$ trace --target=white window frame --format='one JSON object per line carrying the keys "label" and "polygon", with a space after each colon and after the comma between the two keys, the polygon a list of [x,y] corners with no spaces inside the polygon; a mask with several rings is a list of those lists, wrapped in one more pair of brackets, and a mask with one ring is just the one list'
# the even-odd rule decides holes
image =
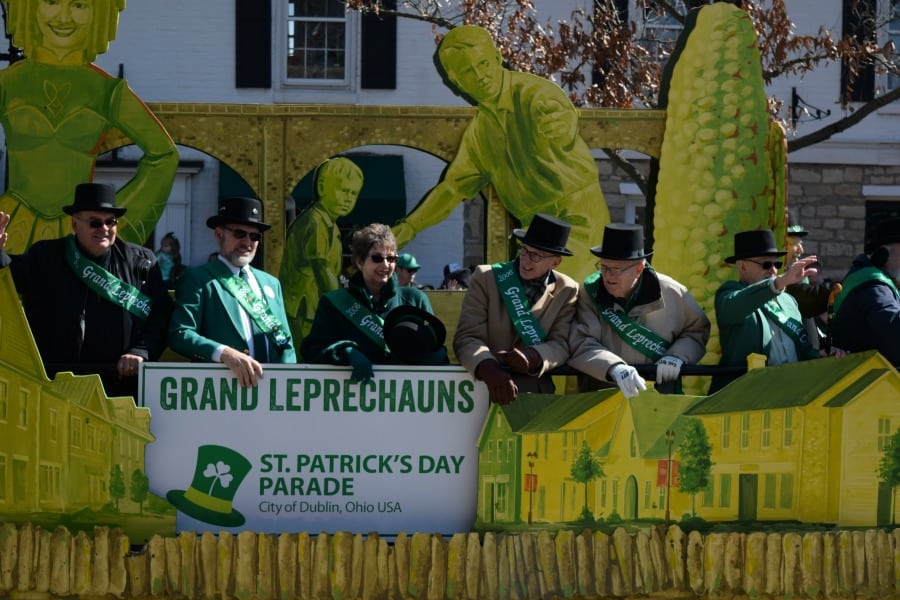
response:
{"label": "white window frame", "polygon": [[343,22],[345,27],[345,43],[344,50],[345,54],[344,77],[340,79],[324,79],[296,78],[288,77],[287,69],[288,59],[288,24],[293,18],[289,15],[288,0],[283,0],[276,3],[273,11],[276,22],[275,30],[276,40],[274,46],[276,51],[273,60],[273,68],[277,70],[275,80],[285,89],[357,90],[358,86],[358,54],[360,30],[359,12],[353,11],[345,12],[343,20],[332,17],[321,17],[322,21]]}

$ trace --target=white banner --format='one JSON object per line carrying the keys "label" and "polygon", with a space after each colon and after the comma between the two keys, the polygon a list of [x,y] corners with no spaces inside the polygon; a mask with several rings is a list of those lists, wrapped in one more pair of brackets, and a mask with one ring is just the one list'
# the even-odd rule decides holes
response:
{"label": "white banner", "polygon": [[241,389],[229,370],[222,365],[193,363],[144,363],[138,402],[151,410],[150,430],[155,439],[146,449],[146,471],[152,492],[170,501],[178,510],[176,529],[197,531],[246,530],[261,532],[377,532],[383,535],[422,531],[446,534],[469,531],[475,519],[478,451],[477,443],[489,405],[487,388],[459,367],[375,367],[375,379],[364,386],[349,382],[350,369],[320,365],[265,365],[265,375],[257,388]]}

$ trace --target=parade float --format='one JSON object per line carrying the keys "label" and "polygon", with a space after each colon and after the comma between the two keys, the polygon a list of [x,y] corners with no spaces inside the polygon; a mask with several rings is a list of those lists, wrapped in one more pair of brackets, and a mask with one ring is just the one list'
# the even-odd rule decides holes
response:
{"label": "parade float", "polygon": [[[0,272],[0,598],[119,597],[278,599],[423,598],[498,599],[633,596],[897,597],[900,593],[900,531],[892,528],[896,489],[880,475],[900,413],[900,376],[875,352],[750,370],[716,395],[662,395],[652,388],[630,400],[614,389],[582,394],[525,395],[509,406],[489,405],[486,388],[459,367],[379,367],[373,383],[351,384],[348,369],[315,365],[268,365],[264,386],[243,390],[225,367],[176,361],[144,364],[138,398],[108,398],[97,376],[46,375],[7,269]],[[726,2],[693,12],[667,79],[663,107],[655,110],[578,110],[579,134],[588,147],[634,148],[656,159],[656,267],[688,285],[709,314],[715,289],[731,275],[723,262],[734,231],[763,227],[784,233],[785,133],[768,119],[753,29],[746,14]],[[143,125],[136,130],[112,121],[97,139],[96,152],[124,145],[158,122],[173,142],[201,149],[234,166],[263,201],[277,234],[266,238],[266,269],[277,273],[287,227],[279,204],[292,184],[323,161],[349,148],[377,143],[410,145],[450,161],[473,115],[470,109],[376,107],[143,104],[130,96],[127,104]],[[14,195],[5,195],[0,209],[22,219],[20,250],[31,240],[62,235],[61,210],[43,205],[36,219]],[[508,254],[509,213],[488,187],[486,258],[503,261]],[[12,190],[37,185],[23,155],[9,175]],[[148,162],[166,170],[172,143],[144,147]],[[160,208],[157,203],[138,214],[128,232],[149,231]],[[451,334],[459,303],[436,299],[435,304]],[[719,351],[714,336],[705,363],[714,363]],[[231,143],[238,131],[249,143],[237,148]],[[67,181],[85,176],[80,162]],[[16,139],[3,121],[12,154]]]}

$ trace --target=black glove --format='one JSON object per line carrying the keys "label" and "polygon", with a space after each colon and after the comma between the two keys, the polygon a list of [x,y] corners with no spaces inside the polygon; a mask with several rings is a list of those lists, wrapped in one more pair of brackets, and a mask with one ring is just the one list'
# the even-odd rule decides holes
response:
{"label": "black glove", "polygon": [[504,405],[512,402],[516,397],[518,390],[516,385],[511,375],[506,371],[502,369],[497,361],[492,359],[487,359],[479,363],[475,371],[475,376],[485,382],[489,390],[491,400],[496,403]]}
{"label": "black glove", "polygon": [[364,384],[373,379],[374,379],[374,374],[372,362],[360,351],[354,347],[348,346],[345,350],[345,357],[348,363],[352,368],[352,372],[350,382]]}
{"label": "black glove", "polygon": [[530,346],[523,349],[515,348],[507,352],[497,353],[513,373],[524,375],[532,375],[539,372],[543,360],[539,352],[534,348]]}

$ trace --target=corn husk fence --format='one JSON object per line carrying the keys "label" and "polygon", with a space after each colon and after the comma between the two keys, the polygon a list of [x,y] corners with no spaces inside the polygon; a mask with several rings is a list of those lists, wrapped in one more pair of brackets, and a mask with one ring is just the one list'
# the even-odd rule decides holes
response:
{"label": "corn husk fence", "polygon": [[137,552],[118,528],[95,527],[93,537],[83,532],[73,535],[62,527],[52,532],[26,524],[18,528],[6,523],[0,527],[0,597],[35,600],[52,596],[75,598],[204,598],[226,600],[446,600],[532,600],[536,599],[651,596],[728,598],[736,596],[779,598],[900,598],[900,529],[809,533],[685,533],[677,526],[629,533],[620,528],[610,534],[595,532],[459,533],[448,538],[424,533],[400,534],[390,542],[376,534],[282,534],[183,532],[176,538],[153,537]]}

